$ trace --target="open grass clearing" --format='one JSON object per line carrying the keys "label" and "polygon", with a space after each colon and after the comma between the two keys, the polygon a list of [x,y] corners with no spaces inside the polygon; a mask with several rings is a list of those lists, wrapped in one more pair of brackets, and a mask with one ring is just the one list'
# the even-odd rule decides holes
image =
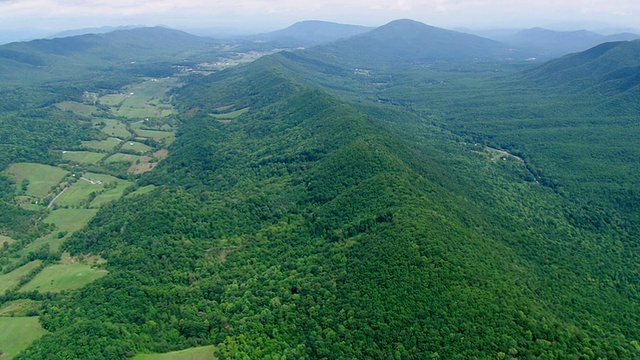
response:
{"label": "open grass clearing", "polygon": [[138,354],[131,359],[135,360],[212,360],[216,359],[213,354],[214,346],[202,346],[204,347],[199,347],[166,353],[146,354]]}
{"label": "open grass clearing", "polygon": [[140,83],[132,84],[123,88],[120,94],[112,95],[108,95],[100,98],[100,102],[111,107],[114,114],[130,118],[164,117],[174,113],[174,108],[167,100],[166,94],[170,89],[179,85],[178,80],[174,78],[164,78],[158,79],[152,78]]}
{"label": "open grass clearing", "polygon": [[148,162],[151,158],[147,156],[136,155],[128,154],[118,153],[111,156],[105,160],[106,163],[119,162],[123,162],[134,163],[138,161],[143,162]]}
{"label": "open grass clearing", "polygon": [[97,107],[95,106],[72,101],[65,101],[57,104],[55,106],[62,110],[67,111],[71,111],[76,114],[81,116],[90,117],[93,112],[97,111]]}
{"label": "open grass clearing", "polygon": [[20,291],[26,292],[35,290],[43,293],[50,292],[59,292],[65,290],[71,290],[80,288],[106,275],[106,271],[101,269],[96,269],[87,264],[77,262],[68,264],[56,264],[45,267],[42,271],[20,289]]}
{"label": "open grass clearing", "polygon": [[16,241],[11,238],[3,235],[0,235],[0,246],[3,246],[4,243],[8,243],[6,244],[10,245]]}
{"label": "open grass clearing", "polygon": [[86,151],[63,151],[62,159],[78,163],[89,164],[95,164],[99,162],[104,156],[104,154],[94,152]]}
{"label": "open grass clearing", "polygon": [[155,185],[150,185],[142,187],[141,187],[130,193],[125,197],[129,197],[147,194],[153,191],[156,187]]}
{"label": "open grass clearing", "polygon": [[101,129],[102,132],[110,136],[118,138],[125,139],[131,137],[132,135],[127,129],[126,125],[119,120],[107,119],[101,119],[101,122],[105,124]]}
{"label": "open grass clearing", "polygon": [[209,115],[213,117],[220,120],[227,120],[234,119],[238,117],[243,114],[247,113],[249,110],[249,108],[245,108],[243,109],[242,109],[231,112],[220,114],[211,114]]}
{"label": "open grass clearing", "polygon": [[163,140],[168,141],[172,141],[175,137],[175,132],[171,131],[148,130],[144,129],[134,129],[135,133],[139,136],[153,139],[159,142]]}
{"label": "open grass clearing", "polygon": [[107,139],[100,141],[95,140],[93,141],[83,141],[82,144],[85,148],[93,150],[104,151],[108,152],[114,150],[123,141],[118,138],[111,137]]}
{"label": "open grass clearing", "polygon": [[20,251],[21,255],[26,255],[30,252],[34,251],[44,245],[49,245],[51,251],[58,251],[63,241],[67,239],[71,234],[85,227],[98,211],[97,209],[66,209],[62,208],[53,210],[44,220],[44,222],[54,224],[57,230],[52,233],[37,239]]}
{"label": "open grass clearing", "polygon": [[18,300],[10,301],[5,303],[0,306],[0,317],[24,317],[34,313],[40,308],[40,302],[35,300],[27,299],[20,299]]}
{"label": "open grass clearing", "polygon": [[34,341],[48,333],[47,331],[42,328],[37,317],[0,317],[0,349],[3,353],[0,358],[4,360],[12,359],[21,351],[25,349]]}
{"label": "open grass clearing", "polygon": [[35,260],[24,265],[6,274],[0,274],[0,293],[3,293],[7,290],[11,290],[18,285],[21,278],[39,266],[40,266],[41,262],[40,260]]}
{"label": "open grass clearing", "polygon": [[126,151],[132,151],[141,154],[149,153],[149,152],[153,151],[153,148],[149,146],[139,142],[133,141],[128,141],[123,144],[122,145],[121,150]]}
{"label": "open grass clearing", "polygon": [[104,105],[111,107],[115,107],[117,106],[125,100],[128,94],[123,93],[120,93],[116,94],[111,94],[105,95],[99,98],[99,102]]}
{"label": "open grass clearing", "polygon": [[26,191],[26,195],[37,197],[42,197],[48,194],[52,188],[56,186],[61,182],[63,178],[67,176],[68,172],[60,168],[43,164],[31,163],[17,163],[10,165],[6,172],[9,177],[19,184],[25,179],[29,181],[29,184]]}
{"label": "open grass clearing", "polygon": [[[98,207],[102,204],[117,198],[122,195],[123,190],[132,184],[131,182],[124,180],[105,174],[89,173],[85,173],[80,179],[69,187],[56,201],[56,205],[60,207],[82,207],[91,203],[90,207]],[[92,192],[96,193],[95,197],[92,202]]]}

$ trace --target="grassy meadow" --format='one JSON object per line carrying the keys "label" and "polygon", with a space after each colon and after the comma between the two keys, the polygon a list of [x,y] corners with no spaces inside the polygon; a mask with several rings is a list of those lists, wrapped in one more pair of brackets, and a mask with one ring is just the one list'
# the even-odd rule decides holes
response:
{"label": "grassy meadow", "polygon": [[17,300],[9,301],[0,306],[0,317],[24,317],[38,310],[40,306],[40,302],[35,300],[27,299],[21,299]]}
{"label": "grassy meadow", "polygon": [[76,114],[87,117],[91,116],[93,112],[97,111],[97,107],[95,106],[72,101],[65,101],[54,105],[62,110],[71,111]]}
{"label": "grassy meadow", "polygon": [[41,197],[47,195],[51,190],[51,188],[59,184],[68,173],[67,171],[57,167],[47,165],[32,163],[16,163],[11,165],[10,165],[6,172],[15,182],[19,184],[25,179],[29,181],[29,184],[26,191],[26,195],[37,197]]}
{"label": "grassy meadow", "polygon": [[82,144],[85,148],[93,150],[104,151],[106,152],[114,150],[123,141],[117,138],[111,137],[107,139],[100,141],[95,140],[91,141],[83,141]]}
{"label": "grassy meadow", "polygon": [[[130,186],[131,182],[119,179],[110,175],[93,173],[86,173],[80,179],[69,187],[56,201],[56,205],[63,207],[80,207],[88,205],[90,202],[92,207],[95,207],[106,202],[119,198],[126,187]],[[95,198],[92,199],[91,193],[96,193]]]}
{"label": "grassy meadow", "polygon": [[118,138],[123,139],[129,138],[132,134],[128,130],[126,125],[120,121],[116,120],[108,119],[100,119],[100,122],[103,122],[105,124],[101,131],[106,134],[110,136]]}
{"label": "grassy meadow", "polygon": [[203,346],[194,348],[171,352],[167,353],[147,354],[139,354],[133,357],[133,360],[211,360],[216,359],[213,355],[214,346]]}
{"label": "grassy meadow", "polygon": [[46,267],[19,290],[25,292],[36,290],[40,292],[59,292],[65,290],[79,289],[89,283],[106,275],[106,271],[92,268],[91,265],[77,262],[68,264],[56,264]]}
{"label": "grassy meadow", "polygon": [[152,152],[153,148],[142,143],[133,141],[128,141],[122,145],[121,150],[126,151],[130,151],[142,154]]}
{"label": "grassy meadow", "polygon": [[62,156],[63,160],[66,160],[78,163],[89,164],[97,164],[104,156],[104,154],[87,151],[64,151]]}
{"label": "grassy meadow", "polygon": [[0,359],[4,360],[13,359],[20,351],[25,349],[33,342],[47,333],[41,326],[37,317],[0,317],[0,352],[1,350]]}
{"label": "grassy meadow", "polygon": [[35,260],[24,265],[6,274],[0,274],[0,293],[3,293],[7,290],[11,290],[19,284],[21,278],[27,275],[31,271],[41,265],[41,260]]}

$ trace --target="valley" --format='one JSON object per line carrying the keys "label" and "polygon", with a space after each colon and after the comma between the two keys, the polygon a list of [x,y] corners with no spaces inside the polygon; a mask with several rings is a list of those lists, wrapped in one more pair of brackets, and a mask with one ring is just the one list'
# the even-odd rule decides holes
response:
{"label": "valley", "polygon": [[[229,44],[159,27],[7,46],[0,57],[29,60],[14,67],[28,75],[17,87],[12,79],[0,88],[5,99],[0,116],[0,350],[5,359],[206,359],[479,358],[633,359],[640,356],[638,329],[640,231],[637,105],[637,41],[610,43],[544,63],[529,60],[531,48],[515,49],[500,42],[400,19],[375,29],[322,24],[330,39],[311,31],[306,38],[282,37],[277,33]],[[71,77],[60,57],[89,60],[102,72],[82,67]],[[26,65],[55,60],[47,76],[37,81]],[[561,51],[559,42],[544,51]],[[275,50],[286,44],[302,49]]]}

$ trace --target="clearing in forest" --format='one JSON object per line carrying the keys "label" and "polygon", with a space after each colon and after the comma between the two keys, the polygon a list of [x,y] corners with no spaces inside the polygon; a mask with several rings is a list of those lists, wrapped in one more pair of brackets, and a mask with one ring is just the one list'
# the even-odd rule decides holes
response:
{"label": "clearing in forest", "polygon": [[88,151],[63,151],[62,159],[78,163],[89,164],[97,164],[105,155],[101,153],[92,152]]}
{"label": "clearing in forest", "polygon": [[143,154],[151,152],[153,148],[149,146],[139,142],[132,141],[128,141],[121,145],[121,150],[124,151],[134,152],[139,154]]}
{"label": "clearing in forest", "polygon": [[85,227],[97,212],[97,209],[66,209],[62,208],[51,211],[44,221],[46,223],[54,224],[56,229],[52,233],[37,239],[28,245],[18,253],[26,255],[44,245],[49,245],[51,251],[58,251],[63,241],[67,239],[71,234]]}
{"label": "clearing in forest", "polygon": [[68,173],[68,172],[60,168],[52,166],[34,163],[17,163],[10,165],[6,171],[6,174],[20,186],[20,184],[24,179],[29,181],[25,195],[37,197],[42,197],[48,194],[53,187],[57,186]]}
{"label": "clearing in forest", "polygon": [[133,184],[129,181],[120,179],[109,175],[93,173],[86,173],[68,188],[56,201],[57,207],[87,207],[96,208],[109,201],[114,200],[120,197],[125,189]]}
{"label": "clearing in forest", "polygon": [[83,141],[82,144],[85,148],[93,150],[102,151],[108,152],[114,150],[118,146],[119,146],[122,140],[118,138],[111,137],[107,139],[100,141],[95,140],[91,141]]}
{"label": "clearing in forest", "polygon": [[[119,120],[107,119],[98,119],[93,122],[99,126],[102,126],[101,131],[109,136],[116,137],[116,138],[127,139],[133,135],[127,130],[127,126]],[[98,121],[97,124],[95,121]]]}
{"label": "clearing in forest", "polygon": [[0,358],[4,360],[12,359],[21,351],[25,349],[34,341],[48,333],[40,325],[38,317],[0,317],[0,351],[2,351]]}
{"label": "clearing in forest", "polygon": [[92,268],[92,265],[77,262],[68,264],[56,264],[46,267],[31,280],[20,289],[21,292],[38,291],[42,293],[51,292],[59,292],[63,290],[70,290],[80,288],[106,275],[106,270]]}
{"label": "clearing in forest", "polygon": [[62,110],[67,111],[71,111],[76,114],[81,116],[90,117],[96,110],[97,112],[97,107],[95,106],[72,101],[65,101],[54,105]]}
{"label": "clearing in forest", "polygon": [[216,359],[213,354],[214,348],[213,346],[202,346],[204,347],[199,347],[166,353],[146,354],[139,354],[133,357],[132,360],[212,360]]}
{"label": "clearing in forest", "polygon": [[27,299],[21,299],[17,300],[9,301],[0,306],[0,317],[24,317],[37,313],[40,306],[40,302],[35,300]]}
{"label": "clearing in forest", "polygon": [[6,274],[0,274],[0,293],[4,293],[6,290],[10,290],[17,286],[23,276],[27,275],[41,264],[41,260],[35,260],[24,265]]}

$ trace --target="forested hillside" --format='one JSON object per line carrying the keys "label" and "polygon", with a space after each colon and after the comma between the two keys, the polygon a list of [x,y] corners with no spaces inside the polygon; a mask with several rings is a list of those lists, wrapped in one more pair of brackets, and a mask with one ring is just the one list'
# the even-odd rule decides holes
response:
{"label": "forested hillside", "polygon": [[[219,359],[438,359],[599,359],[640,358],[639,266],[635,255],[640,248],[636,156],[634,117],[612,113],[609,96],[550,85],[542,74],[588,57],[589,52],[540,66],[501,58],[501,44],[402,20],[364,35],[307,50],[274,54],[225,70],[179,76],[180,83],[162,89],[163,102],[148,94],[152,116],[144,121],[140,108],[126,108],[129,97],[103,90],[95,104],[39,103],[3,112],[0,130],[17,136],[0,144],[24,161],[56,165],[62,179],[76,177],[61,171],[101,171],[81,180],[89,200],[60,202],[51,209],[18,203],[16,194],[38,196],[31,183],[21,182],[12,157],[0,158],[11,170],[0,181],[1,200],[25,220],[22,228],[0,227],[2,236],[14,237],[2,254],[0,317],[22,306],[27,318],[37,315],[45,335],[29,341],[15,359],[117,359],[193,348]],[[135,145],[148,154],[159,149],[169,153],[141,173],[106,161]],[[95,262],[82,270],[95,276],[81,286],[58,288],[63,278],[41,279],[61,266],[85,265],[89,258]],[[74,227],[55,222],[40,228],[31,224],[39,217],[61,212],[84,211],[88,224]],[[457,50],[430,59],[425,54],[445,40],[460,41]],[[103,154],[102,161],[69,160],[66,149]],[[361,57],[352,49],[378,43],[375,53]],[[42,127],[31,126],[41,111],[48,115]],[[109,179],[101,191],[91,187],[99,177]],[[398,44],[422,44],[396,54]],[[477,51],[496,50],[478,62]],[[159,79],[136,84],[147,90]],[[419,40],[428,33],[436,45]]]}

